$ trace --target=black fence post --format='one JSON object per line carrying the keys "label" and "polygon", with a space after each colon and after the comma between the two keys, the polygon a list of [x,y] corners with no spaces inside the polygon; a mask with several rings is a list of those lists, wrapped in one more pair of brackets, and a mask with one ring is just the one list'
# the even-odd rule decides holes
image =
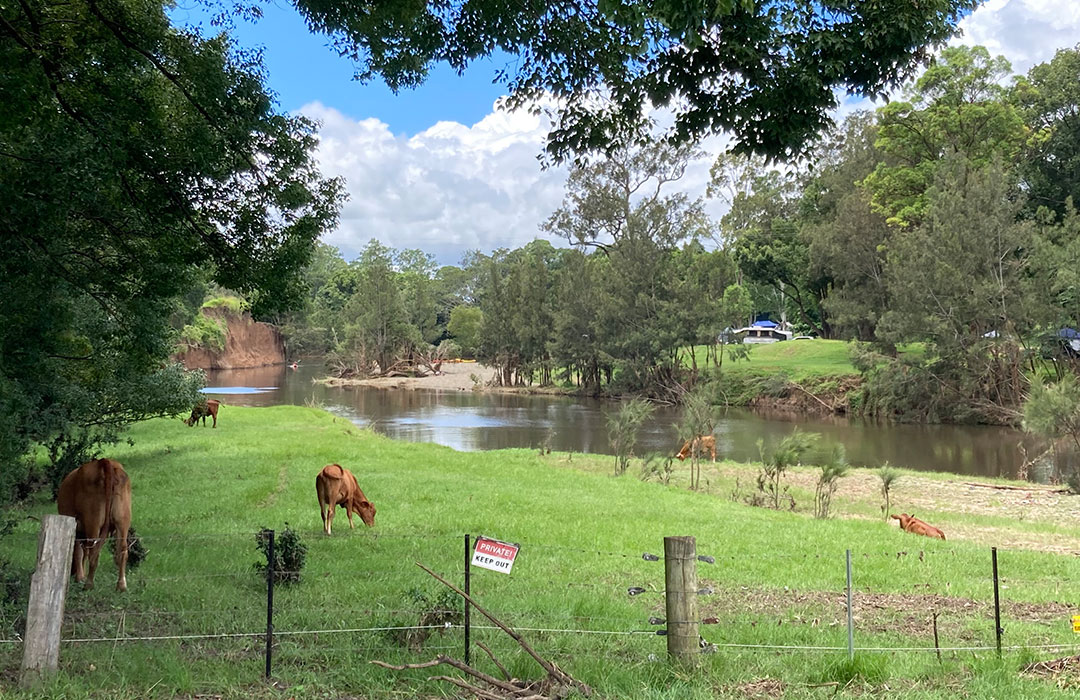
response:
{"label": "black fence post", "polygon": [[992,572],[993,578],[994,600],[995,629],[997,653],[999,657],[1001,656],[1002,642],[1002,634],[1003,630],[1001,626],[999,590],[999,580],[997,550],[996,546],[991,548],[992,558]]}
{"label": "black fence post", "polygon": [[[471,538],[469,534],[464,534],[464,541],[465,545],[464,570],[464,590],[467,595],[471,595],[470,579],[471,557]],[[470,606],[468,600],[464,600],[464,662],[467,666],[470,662]]]}
{"label": "black fence post", "polygon": [[267,616],[265,662],[265,677],[269,679],[271,672],[271,665],[273,634],[273,595],[275,571],[275,555],[274,551],[275,537],[275,532],[271,529],[268,533],[267,568]]}

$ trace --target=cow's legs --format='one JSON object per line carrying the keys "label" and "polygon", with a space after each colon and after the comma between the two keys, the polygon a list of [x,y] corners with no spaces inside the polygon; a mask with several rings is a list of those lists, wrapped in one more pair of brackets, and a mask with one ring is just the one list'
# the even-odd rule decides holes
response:
{"label": "cow's legs", "polygon": [[216,412],[215,414],[211,414],[212,416],[213,421],[212,428],[216,428],[216,417],[217,419]]}
{"label": "cow's legs", "polygon": [[328,536],[332,534],[332,524],[335,514],[337,506],[329,503],[327,507],[328,508],[325,520],[325,531]]}
{"label": "cow's legs", "polygon": [[76,582],[81,583],[85,578],[84,565],[85,547],[87,543],[85,541],[85,533],[78,531],[76,533],[76,539],[73,551],[72,566],[72,575],[75,576]]}
{"label": "cow's legs", "polygon": [[118,571],[118,575],[117,590],[122,592],[127,590],[126,577],[126,565],[128,557],[128,529],[116,532],[115,553],[114,558]]}
{"label": "cow's legs", "polygon": [[[104,532],[95,532],[85,545],[88,561],[88,571],[84,585],[84,590],[89,590],[93,588],[95,575],[99,560],[100,551],[104,544],[106,537],[103,536]],[[89,538],[92,533],[88,533]]]}
{"label": "cow's legs", "polygon": [[346,510],[349,523],[350,530],[354,529],[353,518],[352,520],[353,513],[352,509],[349,504],[346,504]]}

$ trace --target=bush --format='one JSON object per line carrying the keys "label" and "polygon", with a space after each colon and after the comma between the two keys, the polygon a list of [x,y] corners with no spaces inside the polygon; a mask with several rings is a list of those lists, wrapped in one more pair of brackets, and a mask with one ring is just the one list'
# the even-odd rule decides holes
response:
{"label": "bush", "polygon": [[[274,584],[287,584],[298,583],[301,579],[301,572],[306,562],[307,547],[303,544],[299,534],[290,528],[286,522],[283,532],[275,533],[274,560]],[[269,535],[271,530],[264,527],[255,536],[257,550],[262,554],[263,560],[254,564],[254,569],[265,578],[267,571],[267,562],[269,554]]]}
{"label": "bush", "polygon": [[[0,555],[0,617],[0,638],[11,639],[24,634],[26,620],[25,615],[31,578],[30,571],[18,569],[8,560]],[[16,523],[14,518],[10,517],[0,524],[0,541],[11,533]]]}
{"label": "bush", "polygon": [[613,414],[608,414],[607,419],[610,444],[615,454],[615,475],[622,475],[626,471],[636,443],[638,431],[643,423],[650,417],[653,411],[653,406],[643,399],[636,398],[625,402],[619,410]]}
{"label": "bush", "polygon": [[[762,464],[757,479],[757,486],[759,497],[754,499],[755,504],[762,500],[775,509],[779,509],[781,499],[786,493],[788,487],[781,488],[780,480],[788,467],[798,464],[802,456],[814,443],[819,438],[818,434],[801,432],[796,428],[775,447],[770,456],[766,455],[763,439],[759,439],[757,443]],[[792,498],[792,508],[794,503]]]}
{"label": "bush", "polygon": [[838,480],[847,474],[848,468],[844,449],[842,445],[835,445],[830,461],[822,465],[815,493],[815,517],[821,519],[827,519],[830,513],[831,499],[838,487]]}
{"label": "bush", "polygon": [[184,326],[180,333],[181,340],[189,346],[210,348],[217,351],[224,350],[227,334],[225,320],[208,317],[202,313],[198,313],[190,324]]}

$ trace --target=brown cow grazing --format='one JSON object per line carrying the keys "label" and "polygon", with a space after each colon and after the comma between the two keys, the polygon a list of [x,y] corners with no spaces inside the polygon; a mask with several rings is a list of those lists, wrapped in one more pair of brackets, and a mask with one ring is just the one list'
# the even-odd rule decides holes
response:
{"label": "brown cow grazing", "polygon": [[686,441],[676,456],[681,462],[688,456],[690,456],[692,450],[698,455],[702,456],[707,452],[709,453],[713,462],[716,462],[716,445],[714,436],[710,435],[706,436],[699,436],[690,441]]}
{"label": "brown cow grazing", "polygon": [[324,467],[316,477],[316,488],[325,534],[331,535],[332,525],[337,505],[345,506],[351,530],[353,527],[352,514],[356,512],[367,526],[373,526],[376,510],[374,505],[366,499],[354,475],[346,469],[337,464],[331,464]]}
{"label": "brown cow grazing", "polygon": [[891,518],[896,519],[900,521],[900,527],[903,531],[934,538],[946,539],[945,535],[943,531],[913,516],[904,513],[899,515],[892,513]]}
{"label": "brown cow grazing", "polygon": [[199,402],[195,405],[189,418],[184,420],[187,425],[192,426],[197,423],[200,418],[202,419],[202,424],[205,428],[205,423],[206,417],[211,416],[213,420],[212,428],[216,428],[216,422],[220,401],[212,399],[208,399]]}
{"label": "brown cow grazing", "polygon": [[[119,462],[108,459],[98,459],[86,463],[69,473],[61,483],[58,494],[57,505],[59,514],[74,517],[76,521],[76,541],[73,555],[72,572],[79,583],[85,580],[84,589],[92,589],[101,548],[110,535],[116,536],[115,559],[118,570],[117,590],[126,591],[126,565],[128,557],[128,537],[131,521],[131,486],[129,478]],[[88,574],[84,569],[84,560],[88,560]]]}

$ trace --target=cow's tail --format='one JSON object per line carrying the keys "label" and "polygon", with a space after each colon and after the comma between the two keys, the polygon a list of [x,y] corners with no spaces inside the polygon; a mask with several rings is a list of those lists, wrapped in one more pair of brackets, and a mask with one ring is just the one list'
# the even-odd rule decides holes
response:
{"label": "cow's tail", "polygon": [[112,509],[115,492],[118,487],[117,480],[117,476],[112,462],[106,458],[99,460],[99,467],[103,472],[105,500],[105,509],[103,530],[100,534],[101,539],[106,539],[110,536],[112,529]]}

